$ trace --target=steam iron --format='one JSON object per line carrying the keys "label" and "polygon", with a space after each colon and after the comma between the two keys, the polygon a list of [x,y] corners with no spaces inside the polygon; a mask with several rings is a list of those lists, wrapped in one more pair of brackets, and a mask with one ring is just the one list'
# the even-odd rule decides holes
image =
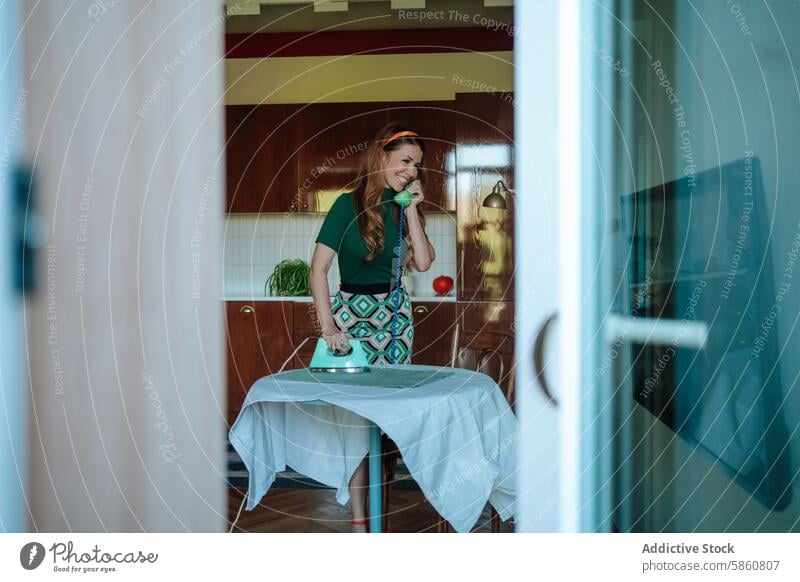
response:
{"label": "steam iron", "polygon": [[326,342],[323,338],[319,338],[309,367],[310,372],[339,373],[353,373],[370,372],[370,368],[367,355],[360,341],[353,339],[349,339],[349,349],[346,353],[341,353],[330,350]]}

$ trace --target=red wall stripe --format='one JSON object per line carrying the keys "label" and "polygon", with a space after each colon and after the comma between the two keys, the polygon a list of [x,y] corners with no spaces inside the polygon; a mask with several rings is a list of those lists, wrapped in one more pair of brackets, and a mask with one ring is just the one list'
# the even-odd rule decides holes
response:
{"label": "red wall stripe", "polygon": [[226,34],[226,58],[329,56],[356,54],[395,54],[508,51],[513,50],[513,38],[506,29],[494,31],[483,27],[464,28],[345,31],[286,33]]}

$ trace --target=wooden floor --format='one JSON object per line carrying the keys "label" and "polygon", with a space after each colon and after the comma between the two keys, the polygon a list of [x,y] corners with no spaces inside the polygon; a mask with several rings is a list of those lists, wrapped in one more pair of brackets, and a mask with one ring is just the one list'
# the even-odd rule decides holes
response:
{"label": "wooden floor", "polygon": [[[250,512],[242,510],[234,532],[285,533],[342,533],[351,531],[349,505],[342,506],[335,500],[335,490],[313,489],[282,489],[272,488],[261,501],[260,505]],[[398,533],[435,532],[437,514],[420,491],[392,491],[389,524],[389,528]],[[229,492],[229,525],[235,517],[243,497],[244,491],[231,488]],[[473,531],[490,532],[489,511],[487,506]],[[501,532],[513,532],[513,525],[510,521],[501,523]]]}

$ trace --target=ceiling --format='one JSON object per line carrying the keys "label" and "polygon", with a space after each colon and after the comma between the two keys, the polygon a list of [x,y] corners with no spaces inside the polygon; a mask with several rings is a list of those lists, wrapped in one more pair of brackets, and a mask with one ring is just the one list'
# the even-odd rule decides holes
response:
{"label": "ceiling", "polygon": [[482,27],[497,27],[507,31],[512,30],[514,10],[510,0],[331,0],[313,2],[309,0],[229,0],[226,4],[228,15],[226,26],[226,33],[279,32],[301,32],[332,28],[336,30],[401,29]]}

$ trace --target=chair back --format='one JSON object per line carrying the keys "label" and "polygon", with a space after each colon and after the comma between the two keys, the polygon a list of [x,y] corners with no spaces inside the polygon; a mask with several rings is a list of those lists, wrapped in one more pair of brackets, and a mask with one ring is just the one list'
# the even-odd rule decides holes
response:
{"label": "chair back", "polygon": [[484,331],[479,333],[462,331],[460,323],[456,323],[453,334],[451,349],[451,367],[473,370],[488,375],[498,384],[512,409],[515,403],[514,382],[514,337],[509,334],[493,331]]}

